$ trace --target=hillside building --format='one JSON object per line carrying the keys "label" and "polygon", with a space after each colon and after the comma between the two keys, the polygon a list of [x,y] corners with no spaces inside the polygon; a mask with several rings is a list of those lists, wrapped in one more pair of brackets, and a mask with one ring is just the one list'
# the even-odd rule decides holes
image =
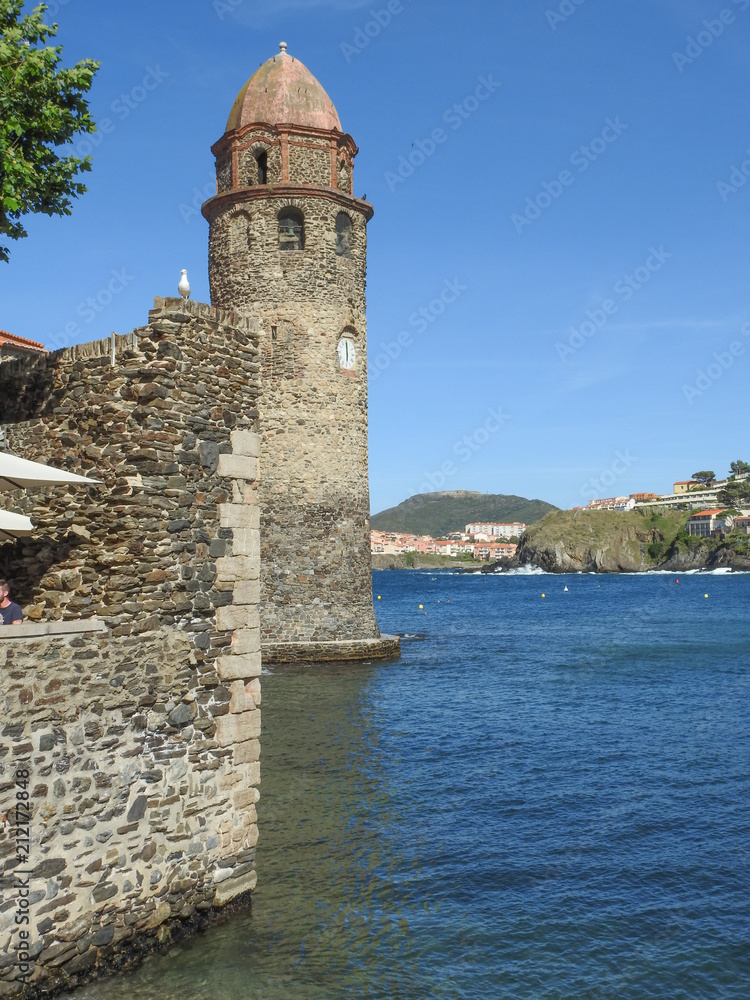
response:
{"label": "hillside building", "polygon": [[43,344],[0,330],[0,363],[18,358],[32,357],[46,354],[47,352]]}
{"label": "hillside building", "polygon": [[482,541],[479,535],[474,540],[460,539],[435,539],[430,536],[417,536],[404,533],[371,530],[371,546],[372,554],[383,555],[399,555],[413,553],[428,555],[440,555],[455,558],[465,554],[477,560],[483,561],[515,556],[518,546],[514,544],[492,542],[486,535]]}
{"label": "hillside building", "polygon": [[662,506],[676,508],[691,508],[697,511],[712,508],[718,508],[720,504],[719,495],[725,486],[732,482],[740,482],[745,481],[749,478],[746,474],[734,476],[729,479],[718,480],[709,486],[698,483],[693,480],[674,483],[674,494],[658,496],[649,499],[637,500],[636,507],[647,507]]}
{"label": "hillside building", "polygon": [[674,494],[676,495],[685,494],[692,491],[696,487],[701,487],[702,484],[694,480],[688,481],[679,481],[674,484]]}
{"label": "hillside building", "polygon": [[636,502],[633,498],[625,496],[619,496],[617,497],[591,500],[585,509],[592,510],[630,511],[635,508]]}
{"label": "hillside building", "polygon": [[484,535],[488,538],[501,537],[505,538],[520,537],[526,529],[528,525],[519,522],[509,523],[500,523],[485,522],[466,525],[466,534],[471,536]]}
{"label": "hillside building", "polygon": [[687,523],[687,530],[689,535],[697,537],[707,537],[720,536],[732,529],[735,519],[722,508],[710,510],[704,510],[691,516]]}
{"label": "hillside building", "polygon": [[518,546],[514,544],[502,543],[485,543],[473,545],[473,558],[480,561],[494,561],[503,558],[512,558],[516,553]]}

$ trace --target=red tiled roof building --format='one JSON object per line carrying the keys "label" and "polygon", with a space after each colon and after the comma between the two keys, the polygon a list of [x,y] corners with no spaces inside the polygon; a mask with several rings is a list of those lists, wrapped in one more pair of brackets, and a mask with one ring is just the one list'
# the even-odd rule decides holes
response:
{"label": "red tiled roof building", "polygon": [[47,353],[43,344],[0,330],[0,362],[10,360],[15,358],[33,356]]}

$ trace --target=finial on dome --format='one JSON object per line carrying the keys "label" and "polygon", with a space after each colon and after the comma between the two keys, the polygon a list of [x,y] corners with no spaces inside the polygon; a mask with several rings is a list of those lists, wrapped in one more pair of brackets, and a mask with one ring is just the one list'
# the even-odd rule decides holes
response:
{"label": "finial on dome", "polygon": [[279,48],[247,82],[236,99],[227,123],[225,133],[240,130],[249,124],[262,122],[272,124],[289,123],[329,131],[342,132],[340,120],[333,104],[322,86],[304,65],[288,53],[286,42],[281,41]]}

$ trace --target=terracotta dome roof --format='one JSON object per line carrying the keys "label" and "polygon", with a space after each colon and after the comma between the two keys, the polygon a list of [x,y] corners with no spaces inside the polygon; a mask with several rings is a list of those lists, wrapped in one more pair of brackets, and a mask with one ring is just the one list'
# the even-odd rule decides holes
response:
{"label": "terracotta dome roof", "polygon": [[234,103],[227,124],[227,132],[243,128],[247,124],[258,122],[274,125],[292,124],[331,131],[343,131],[336,109],[322,86],[303,64],[286,53],[286,43],[281,43],[281,52],[266,62],[243,87]]}

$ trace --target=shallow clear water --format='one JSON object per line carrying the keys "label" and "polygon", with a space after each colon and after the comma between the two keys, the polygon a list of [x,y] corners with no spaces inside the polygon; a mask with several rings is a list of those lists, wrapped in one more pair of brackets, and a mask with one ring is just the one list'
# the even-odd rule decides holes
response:
{"label": "shallow clear water", "polygon": [[462,576],[394,571],[374,574],[381,629],[419,637],[405,643],[400,663],[281,670],[263,678],[263,771],[257,889],[253,911],[148,961],[137,971],[77,991],[76,1000],[135,998],[349,1000],[353,998],[559,1000],[746,999],[750,994],[750,617],[750,575],[626,576]]}

